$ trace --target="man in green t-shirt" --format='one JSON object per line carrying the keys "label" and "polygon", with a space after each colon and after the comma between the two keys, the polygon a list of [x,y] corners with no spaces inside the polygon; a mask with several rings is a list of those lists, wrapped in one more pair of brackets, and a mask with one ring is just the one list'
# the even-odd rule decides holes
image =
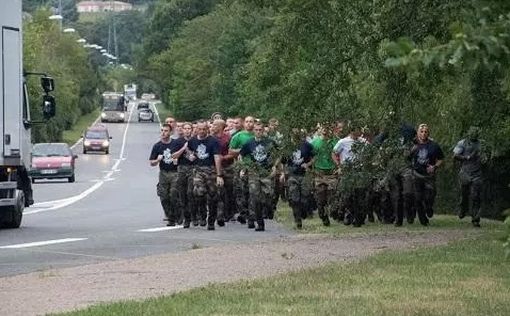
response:
{"label": "man in green t-shirt", "polygon": [[[237,209],[239,212],[237,219],[241,224],[245,224],[248,214],[249,193],[248,178],[244,170],[234,176],[234,193],[236,201]],[[235,159],[239,157],[240,149],[254,137],[253,132],[255,121],[254,117],[248,115],[244,120],[244,129],[241,130],[232,135],[229,146],[229,156]],[[250,220],[249,227],[254,228],[255,226],[254,222]]]}
{"label": "man in green t-shirt", "polygon": [[314,139],[311,143],[314,149],[314,153],[315,159],[314,163],[315,179],[315,192],[318,212],[324,226],[329,226],[330,224],[328,209],[332,199],[334,190],[338,181],[336,173],[337,167],[337,163],[335,159],[333,159],[333,148],[338,140],[338,139],[332,137],[330,127],[324,126],[321,130],[319,136]]}

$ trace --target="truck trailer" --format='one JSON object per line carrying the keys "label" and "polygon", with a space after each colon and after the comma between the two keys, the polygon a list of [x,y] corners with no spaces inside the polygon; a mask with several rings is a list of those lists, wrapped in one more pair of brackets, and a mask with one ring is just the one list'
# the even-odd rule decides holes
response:
{"label": "truck trailer", "polygon": [[27,86],[25,79],[25,75],[36,75],[41,76],[41,83],[45,92],[42,104],[43,115],[47,119],[55,115],[55,99],[47,93],[52,92],[54,86],[53,79],[42,73],[35,73],[23,72],[22,25],[22,0],[12,0],[2,6],[0,13],[0,24],[1,28],[0,41],[1,58],[0,65],[0,181],[0,227],[18,228],[21,223],[23,209],[33,203],[31,183],[27,170],[31,157],[31,128],[35,122],[31,121]]}

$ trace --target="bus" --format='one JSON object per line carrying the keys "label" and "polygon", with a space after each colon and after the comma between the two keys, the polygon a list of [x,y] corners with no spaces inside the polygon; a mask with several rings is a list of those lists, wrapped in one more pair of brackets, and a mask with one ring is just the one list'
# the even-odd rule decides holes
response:
{"label": "bus", "polygon": [[102,94],[103,103],[102,104],[101,122],[125,122],[126,118],[126,114],[127,110],[126,101],[123,94],[114,92],[106,92]]}

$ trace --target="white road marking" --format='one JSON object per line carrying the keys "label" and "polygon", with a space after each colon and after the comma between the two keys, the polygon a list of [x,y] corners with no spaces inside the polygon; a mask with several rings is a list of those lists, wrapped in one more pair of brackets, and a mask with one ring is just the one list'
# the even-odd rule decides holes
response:
{"label": "white road marking", "polygon": [[43,241],[27,243],[11,245],[4,246],[0,246],[0,249],[16,249],[34,247],[49,245],[56,244],[71,242],[86,240],[89,238],[65,238],[67,239],[63,239],[51,240]]}
{"label": "white road marking", "polygon": [[152,103],[154,108],[155,113],[157,117],[158,122],[161,127],[162,123],[160,119],[156,104],[154,103]]}
{"label": "white road marking", "polygon": [[179,226],[168,226],[155,228],[143,229],[137,230],[137,232],[157,232],[171,230],[180,229],[184,227],[181,225],[177,225]]}
{"label": "white road marking", "polygon": [[118,167],[121,161],[125,160],[124,153],[126,142],[127,136],[127,132],[130,124],[131,118],[133,111],[130,111],[130,114],[128,118],[124,132],[122,144],[121,151],[118,158],[112,167],[103,178],[97,182],[91,187],[79,194],[68,198],[58,200],[36,203],[30,208],[35,208],[34,210],[22,212],[26,215],[35,214],[45,212],[62,208],[72,204],[84,198],[98,189],[102,186],[105,182],[114,180],[111,177],[116,170],[119,170]]}

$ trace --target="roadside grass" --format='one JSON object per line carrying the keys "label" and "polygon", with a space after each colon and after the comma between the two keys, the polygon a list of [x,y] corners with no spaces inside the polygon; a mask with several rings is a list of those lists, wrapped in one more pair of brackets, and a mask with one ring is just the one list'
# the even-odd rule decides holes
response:
{"label": "roadside grass", "polygon": [[289,273],[271,278],[212,285],[164,297],[149,299],[141,302],[131,301],[93,306],[84,310],[62,314],[72,316],[127,315],[335,315],[510,315],[510,262],[505,257],[501,243],[495,240],[497,233],[502,232],[502,225],[495,224],[492,232],[483,231],[482,235],[475,239],[465,240],[434,248],[419,248],[413,251],[387,251],[358,262],[348,264],[334,263],[318,268]]}
{"label": "roadside grass", "polygon": [[165,118],[169,116],[172,116],[171,110],[166,107],[162,102],[161,102],[154,103],[155,108],[156,107],[161,123],[164,123]]}
{"label": "roadside grass", "polygon": [[92,124],[100,115],[100,109],[98,108],[92,112],[80,117],[76,123],[71,130],[67,130],[63,132],[63,141],[71,146],[79,140],[86,128]]}
{"label": "roadside grass", "polygon": [[481,229],[474,229],[469,216],[461,220],[457,216],[451,215],[434,215],[427,227],[422,226],[416,218],[414,224],[409,224],[404,220],[403,227],[396,227],[391,224],[382,224],[376,218],[374,223],[367,222],[361,228],[356,228],[351,225],[347,226],[330,218],[332,224],[328,227],[324,226],[316,213],[314,213],[314,218],[303,220],[303,227],[300,231],[295,228],[294,220],[291,209],[288,204],[281,202],[275,215],[275,219],[286,228],[300,233],[309,234],[351,235],[358,236],[378,234],[386,234],[406,232],[425,233],[429,231],[440,230],[465,230],[466,232],[473,231],[480,232],[491,231],[498,227],[501,227],[501,222],[487,219],[482,219],[481,224]]}

